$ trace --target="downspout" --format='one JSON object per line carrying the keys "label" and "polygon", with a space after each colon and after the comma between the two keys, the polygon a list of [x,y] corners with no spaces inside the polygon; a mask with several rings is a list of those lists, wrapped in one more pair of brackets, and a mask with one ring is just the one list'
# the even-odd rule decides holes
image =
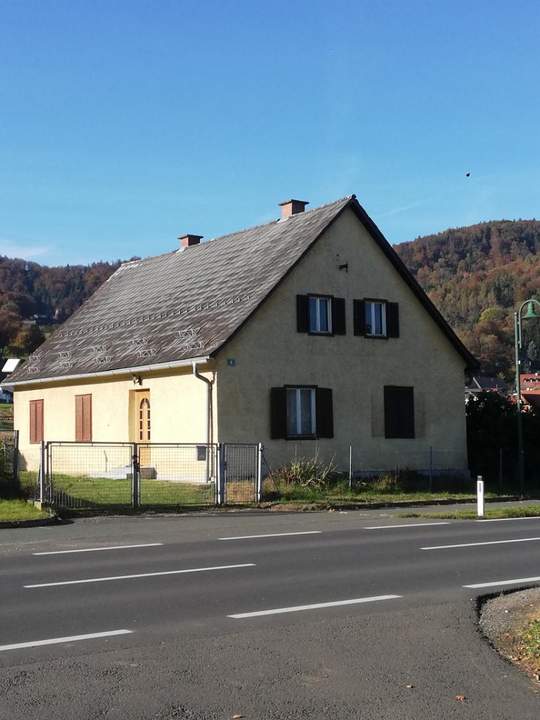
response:
{"label": "downspout", "polygon": [[213,382],[198,372],[197,361],[192,361],[192,372],[193,376],[202,381],[207,385],[207,405],[206,414],[207,418],[206,439],[207,480],[209,483],[212,473],[213,475],[213,468],[210,462],[211,450],[213,429],[212,392]]}

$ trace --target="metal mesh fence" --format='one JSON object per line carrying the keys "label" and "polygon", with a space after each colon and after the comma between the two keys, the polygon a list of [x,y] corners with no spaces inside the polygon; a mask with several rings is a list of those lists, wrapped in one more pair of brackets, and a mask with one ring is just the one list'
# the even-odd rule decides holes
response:
{"label": "metal mesh fence", "polygon": [[211,506],[224,503],[233,504],[257,501],[260,472],[259,446],[253,445],[162,443],[83,443],[54,441],[43,444],[41,468],[38,473],[25,473],[25,481],[29,488],[35,488],[34,496],[59,508],[74,509],[109,508],[176,508],[186,506]]}
{"label": "metal mesh fence", "polygon": [[139,471],[139,503],[140,507],[181,506],[201,506],[214,505],[217,501],[217,446],[213,444],[137,444]]}
{"label": "metal mesh fence", "polygon": [[58,507],[80,509],[96,507],[131,507],[133,497],[133,446],[128,443],[72,443],[55,442],[47,444],[45,451],[45,472],[44,477],[45,499]]}

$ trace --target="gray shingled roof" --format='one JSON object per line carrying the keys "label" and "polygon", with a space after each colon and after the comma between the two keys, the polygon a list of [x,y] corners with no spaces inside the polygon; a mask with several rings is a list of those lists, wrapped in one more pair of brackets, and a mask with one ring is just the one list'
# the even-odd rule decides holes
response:
{"label": "gray shingled roof", "polygon": [[14,382],[69,376],[165,363],[209,355],[219,349],[247,318],[343,208],[355,199],[353,195],[282,221],[277,221],[231,234],[179,251],[123,264],[9,379]]}

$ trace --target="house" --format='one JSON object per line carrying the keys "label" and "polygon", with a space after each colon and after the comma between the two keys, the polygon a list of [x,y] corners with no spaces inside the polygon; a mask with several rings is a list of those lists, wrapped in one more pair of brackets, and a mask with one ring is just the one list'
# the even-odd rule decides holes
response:
{"label": "house", "polygon": [[263,442],[266,461],[272,468],[297,456],[318,455],[346,468],[352,443],[358,468],[426,467],[426,453],[433,447],[443,467],[465,471],[467,460],[463,395],[464,373],[474,370],[477,364],[353,195],[306,212],[304,200],[281,202],[281,219],[201,243],[201,235],[183,234],[177,251],[125,263],[10,377],[15,397],[15,427],[19,430],[22,461],[29,469],[37,466],[41,440],[215,443],[219,442]]}
{"label": "house", "polygon": [[470,399],[478,396],[479,394],[487,392],[494,392],[506,397],[508,393],[508,388],[505,382],[497,378],[485,375],[474,374],[466,384],[465,387],[465,402],[467,403]]}
{"label": "house", "polygon": [[532,372],[528,373],[524,373],[520,374],[520,379],[521,393],[524,401],[532,408],[536,410],[540,409],[540,372]]}

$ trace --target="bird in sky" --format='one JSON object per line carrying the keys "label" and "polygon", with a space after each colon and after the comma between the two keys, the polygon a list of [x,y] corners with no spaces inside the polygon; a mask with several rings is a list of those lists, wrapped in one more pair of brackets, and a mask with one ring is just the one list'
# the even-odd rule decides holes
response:
{"label": "bird in sky", "polygon": [[466,172],[466,177],[470,177],[471,173],[470,172]]}

